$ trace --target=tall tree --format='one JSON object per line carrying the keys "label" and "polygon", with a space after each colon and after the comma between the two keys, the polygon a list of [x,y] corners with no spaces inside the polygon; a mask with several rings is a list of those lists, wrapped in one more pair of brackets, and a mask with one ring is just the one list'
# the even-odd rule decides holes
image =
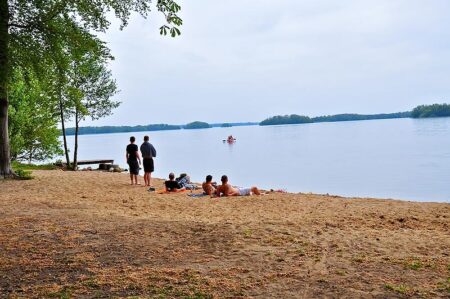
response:
{"label": "tall tree", "polygon": [[51,91],[43,80],[39,81],[32,77],[24,79],[24,72],[16,69],[12,74],[13,79],[10,85],[9,102],[9,133],[11,137],[11,158],[14,160],[41,161],[51,158],[62,153],[59,138],[60,131],[57,127],[58,120],[55,118],[56,106],[56,99],[51,95]]}
{"label": "tall tree", "polygon": [[[17,64],[28,64],[34,67],[37,74],[43,69],[48,66],[54,52],[59,50],[54,46],[60,43],[73,46],[71,48],[81,47],[70,33],[81,32],[87,36],[94,36],[95,31],[103,32],[111,25],[108,20],[109,12],[113,11],[116,17],[122,21],[122,28],[127,25],[131,12],[137,12],[146,18],[152,7],[152,0],[63,0],[0,0],[0,177],[7,177],[13,175],[10,163],[10,149],[8,131],[8,86],[11,70]],[[160,28],[162,34],[169,34],[174,37],[180,33],[177,27],[181,25],[182,21],[177,14],[181,7],[172,0],[156,0],[156,9],[164,14],[167,23]]]}
{"label": "tall tree", "polygon": [[107,60],[91,53],[88,53],[82,57],[80,62],[74,62],[70,92],[75,108],[74,119],[75,117],[75,138],[73,162],[72,169],[77,170],[78,152],[78,141],[79,125],[81,121],[88,117],[94,120],[110,115],[113,109],[118,107],[120,103],[111,99],[118,91],[116,83],[112,76],[111,72],[106,67]]}
{"label": "tall tree", "polygon": [[9,55],[8,51],[9,45],[8,22],[10,14],[9,11],[9,5],[8,0],[0,0],[0,176],[11,176],[12,172],[10,162],[10,150],[8,130],[8,92],[7,94],[9,75]]}

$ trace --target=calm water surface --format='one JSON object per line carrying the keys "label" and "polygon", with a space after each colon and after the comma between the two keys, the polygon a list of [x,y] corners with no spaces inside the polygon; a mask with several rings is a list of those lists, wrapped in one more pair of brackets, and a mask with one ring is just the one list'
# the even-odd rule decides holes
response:
{"label": "calm water surface", "polygon": [[[325,193],[348,196],[389,198],[424,201],[450,202],[450,118],[437,118],[435,119],[403,119],[325,123],[260,127],[259,126],[170,131],[128,133],[80,136],[79,159],[113,158],[116,164],[126,167],[125,148],[131,135],[136,136],[139,146],[144,135],[148,134],[158,153],[155,163],[155,177],[166,178],[169,172],[187,172],[194,181],[201,182],[207,174],[212,174],[215,180],[220,181],[221,174],[227,174],[232,184],[240,186],[256,185],[262,188],[286,189],[291,192],[304,192]],[[229,145],[221,141],[231,134],[238,140],[235,144]],[[71,136],[69,142],[74,143]]]}

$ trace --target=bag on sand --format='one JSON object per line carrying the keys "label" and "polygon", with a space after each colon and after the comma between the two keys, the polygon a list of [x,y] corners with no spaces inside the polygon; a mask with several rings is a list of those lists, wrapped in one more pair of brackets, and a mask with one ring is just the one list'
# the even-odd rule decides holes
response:
{"label": "bag on sand", "polygon": [[186,174],[182,173],[179,178],[176,178],[176,180],[181,188],[185,188],[188,190],[196,190],[197,188],[198,187],[190,182],[190,177]]}

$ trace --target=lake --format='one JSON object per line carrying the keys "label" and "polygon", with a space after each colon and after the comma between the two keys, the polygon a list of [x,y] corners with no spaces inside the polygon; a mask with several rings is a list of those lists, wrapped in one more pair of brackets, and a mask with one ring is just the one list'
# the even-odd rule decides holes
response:
{"label": "lake", "polygon": [[[254,185],[264,189],[285,189],[290,192],[309,192],[347,196],[388,198],[423,201],[450,202],[450,118],[434,118],[432,119],[399,119],[322,123],[260,127],[256,126],[189,130],[144,132],[79,136],[79,159],[113,158],[116,164],[126,168],[125,148],[131,135],[136,136],[139,146],[145,134],[150,135],[150,141],[157,150],[154,177],[167,178],[169,171],[177,174],[184,172],[188,173],[193,181],[202,182],[207,174],[212,174],[215,180],[220,181],[220,175],[227,174],[231,184],[244,187]],[[233,145],[222,142],[229,135],[233,135],[237,140]],[[74,137],[69,135],[68,142],[73,145]]]}

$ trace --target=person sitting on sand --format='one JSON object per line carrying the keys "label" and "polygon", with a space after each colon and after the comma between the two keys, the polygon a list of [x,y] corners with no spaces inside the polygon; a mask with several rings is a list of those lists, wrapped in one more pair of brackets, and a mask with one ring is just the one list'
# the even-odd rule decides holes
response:
{"label": "person sitting on sand", "polygon": [[165,181],[165,187],[167,192],[176,192],[183,191],[187,188],[183,187],[181,187],[177,181],[176,182],[174,173],[170,173],[169,176],[169,180]]}
{"label": "person sitting on sand", "polygon": [[216,190],[216,196],[220,197],[221,196],[244,196],[251,195],[252,193],[256,195],[261,195],[261,193],[258,189],[257,187],[244,188],[240,188],[234,187],[229,184],[228,183],[228,177],[224,174],[221,178],[222,185],[218,186]]}
{"label": "person sitting on sand", "polygon": [[202,188],[205,194],[210,195],[210,196],[214,194],[216,190],[217,186],[216,182],[212,182],[212,176],[207,174],[205,182],[202,183]]}

